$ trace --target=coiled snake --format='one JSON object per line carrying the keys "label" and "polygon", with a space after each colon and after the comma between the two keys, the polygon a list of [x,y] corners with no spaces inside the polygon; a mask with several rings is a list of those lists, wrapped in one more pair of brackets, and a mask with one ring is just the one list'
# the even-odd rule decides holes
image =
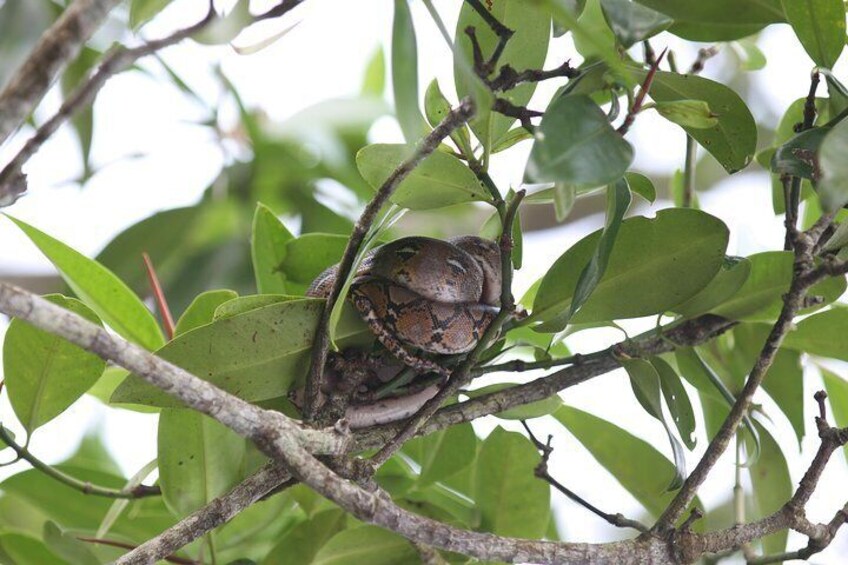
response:
{"label": "coiled snake", "polygon": [[[420,236],[397,239],[372,251],[363,260],[357,270],[350,288],[350,300],[382,345],[404,364],[422,373],[431,372],[447,375],[449,370],[410,349],[432,354],[455,354],[467,352],[474,348],[498,312],[501,292],[501,252],[495,242],[474,236],[461,236],[446,241]],[[307,296],[328,297],[338,274],[338,265],[334,265],[319,275],[308,289]],[[422,403],[436,392],[432,390],[429,395],[418,393]],[[378,419],[385,421],[387,416]]]}

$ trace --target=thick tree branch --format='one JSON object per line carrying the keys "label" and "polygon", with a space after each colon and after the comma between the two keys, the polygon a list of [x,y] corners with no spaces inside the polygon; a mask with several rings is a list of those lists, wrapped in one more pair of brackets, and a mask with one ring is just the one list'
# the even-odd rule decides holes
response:
{"label": "thick tree branch", "polygon": [[85,43],[100,26],[114,7],[119,4],[121,0],[75,0],[64,11],[51,27],[45,31],[28,57],[12,76],[0,94],[0,145],[4,142],[21,124],[38,104],[65,66],[76,57]]}
{"label": "thick tree branch", "polygon": [[365,208],[355,225],[339,265],[336,279],[331,292],[326,301],[314,338],[309,375],[306,382],[304,418],[308,423],[314,419],[319,406],[320,390],[329,347],[329,327],[330,315],[354,266],[355,259],[367,234],[377,215],[399,184],[457,128],[463,124],[473,116],[475,109],[471,98],[465,98],[425,137],[421,140],[410,157],[401,163],[385,181]]}

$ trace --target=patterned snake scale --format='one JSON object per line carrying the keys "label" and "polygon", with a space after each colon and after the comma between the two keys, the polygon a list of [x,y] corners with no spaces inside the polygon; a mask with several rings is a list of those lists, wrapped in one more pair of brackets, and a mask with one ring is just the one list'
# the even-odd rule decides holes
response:
{"label": "patterned snake scale", "polygon": [[[359,266],[351,286],[350,296],[354,306],[382,344],[406,365],[422,371],[447,372],[444,368],[411,352],[409,347],[431,353],[452,354],[468,352],[475,346],[497,313],[501,287],[501,257],[499,248],[494,242],[474,236],[462,236],[446,241],[415,235],[394,241],[371,251]],[[325,297],[329,294],[337,276],[338,266],[334,265],[317,277],[307,291],[307,296]]]}

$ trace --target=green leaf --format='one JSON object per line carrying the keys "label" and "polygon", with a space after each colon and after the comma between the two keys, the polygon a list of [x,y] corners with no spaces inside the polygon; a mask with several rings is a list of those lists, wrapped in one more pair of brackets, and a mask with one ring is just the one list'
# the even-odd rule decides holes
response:
{"label": "green leaf", "polygon": [[843,120],[838,123],[823,138],[818,155],[818,163],[821,173],[817,188],[823,208],[827,211],[834,211],[844,206],[848,201],[848,166],[845,156],[848,151],[848,120]]}
{"label": "green leaf", "polygon": [[86,544],[78,539],[70,533],[62,530],[57,524],[52,521],[48,521],[44,524],[43,535],[44,541],[50,550],[57,555],[67,560],[74,565],[99,565],[100,562]]}
{"label": "green leaf", "polygon": [[778,146],[770,163],[770,168],[773,173],[779,174],[787,174],[817,181],[821,178],[820,162],[817,156],[830,129],[826,128],[815,128],[799,133],[784,143]]}
{"label": "green leaf", "polygon": [[69,564],[66,560],[60,559],[47,548],[41,541],[29,536],[17,533],[2,533],[0,537],[0,558],[3,562],[18,565],[42,565],[46,564],[57,565]]}
{"label": "green leaf", "polygon": [[[563,404],[558,395],[554,395],[547,398],[527,404],[508,409],[494,414],[499,418],[509,420],[527,420],[548,415],[556,411]],[[496,392],[513,387],[518,386],[519,383],[508,383],[498,383],[489,385],[470,391],[463,393],[469,398],[477,398],[487,394]]]}
{"label": "green leaf", "polygon": [[[751,266],[750,275],[738,291],[716,308],[712,309],[711,313],[731,319],[750,321],[772,321],[776,319],[782,306],[782,296],[789,290],[794,260],[791,252],[783,251],[771,251],[748,256]],[[809,296],[823,296],[823,304],[811,309],[806,309],[801,312],[808,312],[834,301],[845,291],[846,285],[844,277],[834,277],[817,284],[810,289]]]}
{"label": "green leaf", "polygon": [[160,414],[158,432],[159,481],[165,502],[177,516],[183,517],[212,501],[216,497],[226,492],[240,480],[241,461],[245,451],[245,440],[220,423],[194,410],[182,409],[165,409]]}
{"label": "green leaf", "polygon": [[605,114],[589,97],[581,96],[560,96],[553,101],[546,111],[538,128],[525,172],[525,178],[531,182],[560,182],[588,187],[596,187],[614,182],[622,176],[633,160],[633,148],[610,125]]}
{"label": "green leaf", "polygon": [[197,296],[181,315],[175,327],[175,336],[178,336],[196,328],[212,322],[215,316],[216,309],[223,304],[235,299],[239,296],[234,290],[222,289],[220,290],[212,290],[204,292]]}
{"label": "green leaf", "polygon": [[372,96],[382,98],[385,87],[385,59],[382,47],[378,47],[368,62],[364,75],[361,91],[362,96]]}
{"label": "green leaf", "polygon": [[675,22],[669,31],[681,37],[695,41],[725,41],[749,36],[771,23],[781,22],[784,18],[780,0],[712,0],[708,3],[697,0],[636,0],[638,3],[670,16]]}
{"label": "green leaf", "polygon": [[629,207],[631,200],[630,190],[626,180],[622,179],[607,187],[607,205],[605,225],[597,243],[597,247],[588,263],[582,271],[576,285],[569,312],[568,319],[572,318],[575,314],[586,302],[597,287],[605,272],[625,213]]}
{"label": "green leaf", "polygon": [[632,172],[625,173],[625,178],[632,192],[639,195],[649,203],[653,203],[656,198],[656,190],[651,180],[643,174]]}
{"label": "green leaf", "polygon": [[258,293],[264,294],[286,294],[285,276],[281,271],[281,266],[286,254],[286,244],[294,237],[271,210],[262,203],[257,203],[252,227],[251,246],[251,254]]}
{"label": "green leaf", "polygon": [[731,46],[740,60],[740,69],[746,71],[757,71],[762,69],[767,65],[767,60],[764,54],[756,44],[756,37],[752,38],[743,38],[732,43]]}
{"label": "green leaf", "polygon": [[[425,114],[430,125],[435,128],[441,121],[447,117],[451,110],[451,105],[440,89],[437,79],[433,79],[426,90],[424,103],[425,109]],[[451,138],[464,155],[472,155],[474,154],[467,128],[464,124],[451,132]]]}
{"label": "green leaf", "polygon": [[482,516],[481,529],[498,535],[531,538],[541,537],[545,531],[550,517],[550,489],[548,485],[534,476],[534,469],[540,459],[538,452],[529,440],[519,433],[506,431],[498,427],[484,440],[477,462],[477,482],[474,498]]}
{"label": "green leaf", "polygon": [[[761,440],[760,455],[755,464],[750,467],[750,474],[754,500],[757,511],[752,518],[763,518],[777,511],[792,497],[793,486],[786,459],[777,442],[764,426],[755,421]],[[769,555],[785,552],[788,533],[786,529],[762,539],[764,554]]]}
{"label": "green leaf", "polygon": [[308,520],[297,525],[280,538],[278,542],[262,561],[262,565],[300,565],[306,563],[313,563],[313,559],[318,551],[335,535],[345,527],[346,515],[342,509],[330,509],[319,512]]}
{"label": "green leaf", "polygon": [[724,258],[720,270],[707,286],[694,296],[680,305],[673,307],[674,311],[687,318],[692,318],[707,312],[720,305],[738,291],[749,277],[751,272],[751,263],[747,258],[729,256]]}
{"label": "green leaf", "polygon": [[783,346],[813,355],[848,361],[848,350],[845,346],[845,337],[848,333],[848,308],[838,306],[808,317],[797,323],[796,329],[788,334],[784,340]]}
{"label": "green leaf", "polygon": [[680,100],[669,102],[657,102],[654,107],[658,113],[668,120],[685,128],[702,129],[715,127],[718,123],[718,118],[712,112],[709,106],[705,101],[699,100]]}
{"label": "green leaf", "polygon": [[416,142],[429,131],[419,108],[418,91],[418,65],[416,35],[415,29],[407,0],[394,0],[394,15],[392,33],[392,81],[397,118],[406,141],[411,144]]}
{"label": "green leaf", "polygon": [[[470,201],[483,201],[491,203],[491,196],[472,171],[457,158],[442,152],[436,151],[419,164],[399,185],[391,197],[391,201],[400,206],[416,210],[432,209]],[[356,162],[362,176],[376,191],[399,165],[410,156],[412,148],[404,145],[390,144],[376,144],[364,147],[357,153]]]}
{"label": "green leaf", "polygon": [[[828,370],[823,367],[819,366],[829,400],[830,407],[833,419],[837,426],[842,427],[848,426],[848,382],[836,374]],[[848,446],[845,446],[842,450],[848,463]]]}
{"label": "green leaf", "polygon": [[470,424],[461,424],[426,436],[410,440],[403,450],[414,458],[421,468],[419,484],[425,486],[445,479],[473,463],[476,457],[477,438]]}
{"label": "green leaf", "polygon": [[[499,59],[499,66],[510,65],[514,70],[539,69],[544,65],[549,43],[551,22],[550,15],[543,9],[531,2],[518,2],[511,0],[491,0],[484,3],[493,17],[515,32],[507,43]],[[469,75],[474,65],[471,41],[465,31],[468,26],[473,26],[485,60],[489,60],[499,40],[489,26],[470,5],[464,2],[460,10],[455,34],[456,50],[454,65],[455,82],[459,99],[473,94],[476,88],[470,84]],[[516,120],[499,114],[485,113],[475,117],[470,126],[483,146],[488,149],[498,144]],[[500,94],[501,97],[518,106],[525,106],[531,98],[536,86],[532,81]]]}
{"label": "green leaf", "polygon": [[132,291],[110,271],[97,262],[88,258],[62,243],[20,220],[7,216],[11,220],[19,227],[54,265],[77,296],[84,302],[105,322],[121,336],[150,350],[160,347],[165,342],[164,337],[153,315]]}
{"label": "green leaf", "polygon": [[341,531],[330,539],[317,553],[310,565],[361,565],[365,563],[372,565],[395,565],[401,563],[415,563],[418,559],[418,553],[406,539],[392,532],[376,526],[363,526]]}
{"label": "green leaf", "polygon": [[218,15],[212,23],[206,26],[192,36],[196,42],[207,45],[220,45],[227,44],[238,36],[244,28],[254,22],[250,12],[250,4],[249,0],[238,0],[232,8],[225,16]]}
{"label": "green leaf", "polygon": [[624,47],[628,48],[637,43],[647,39],[666,29],[673,23],[672,19],[661,13],[629,0],[601,0],[600,4],[607,22],[618,40]]}
{"label": "green leaf", "polygon": [[130,12],[129,21],[131,30],[137,30],[160,12],[169,4],[171,0],[132,0],[130,7]]}
{"label": "green leaf", "polygon": [[689,101],[701,101],[707,104],[709,109],[718,121],[715,125],[709,128],[686,126],[681,127],[712,155],[731,174],[747,166],[751,161],[756,150],[757,138],[756,124],[749,110],[739,95],[725,85],[699,76],[678,74],[664,71],[657,71],[649,93],[651,98],[658,103]]}
{"label": "green leaf", "polygon": [[846,37],[845,9],[842,0],[782,0],[781,2],[785,16],[805,50],[816,64],[828,68],[832,68],[839,57],[845,45]]}
{"label": "green leaf", "polygon": [[[158,351],[157,355],[175,364],[225,390],[251,402],[284,396],[306,373],[315,330],[324,301],[319,299],[299,299],[285,301],[254,309],[231,317],[221,318],[210,324],[199,327],[176,338]],[[133,403],[164,407],[179,407],[179,401],[133,375],[120,385],[110,401],[120,403]],[[351,307],[346,307],[336,334],[344,345],[370,342],[373,335]]]}
{"label": "green leaf", "polygon": [[[592,295],[573,319],[573,324],[645,316],[666,311],[688,299],[704,288],[720,269],[728,239],[728,228],[718,219],[701,211],[686,209],[668,209],[659,211],[654,219],[635,217],[623,221],[605,273]],[[557,260],[542,280],[529,321],[541,321],[540,331],[560,330],[564,327],[563,318],[570,307],[579,274],[594,252],[601,232],[597,231],[578,242]]]}
{"label": "green leaf", "polygon": [[522,126],[518,126],[505,133],[491,149],[491,153],[497,153],[508,149],[522,141],[533,139],[533,135],[526,129]]}
{"label": "green leaf", "polygon": [[673,455],[676,473],[665,490],[678,490],[687,474],[685,456],[682,446],[673,434],[663,414],[660,396],[660,384],[658,372],[650,362],[640,359],[624,360],[620,362],[629,375],[632,389],[637,400],[646,412],[660,422],[666,432]]}
{"label": "green leaf", "polygon": [[673,495],[665,491],[666,487],[675,475],[674,465],[650,444],[615,425],[586,412],[570,406],[563,406],[553,415],[592,455],[599,464],[613,475],[622,486],[654,516],[659,516],[670,501]]}
{"label": "green leaf", "polygon": [[218,306],[213,315],[213,320],[228,318],[263,307],[288,301],[302,299],[302,297],[287,295],[249,295],[240,297],[234,298]]}
{"label": "green leaf", "polygon": [[305,289],[312,281],[328,267],[340,261],[350,237],[335,234],[309,233],[288,241],[285,246],[284,256],[280,268],[288,283],[288,294],[295,290]]}
{"label": "green leaf", "polygon": [[672,367],[660,357],[653,357],[650,361],[656,370],[659,377],[661,389],[667,406],[682,440],[690,451],[696,446],[696,438],[694,434],[696,426],[693,408],[687,392],[683,386],[680,378]]}
{"label": "green leaf", "polygon": [[[105,367],[105,361],[59,337],[36,328],[18,319],[13,319],[7,330],[3,346],[3,372],[12,408],[25,429],[30,433],[63,412],[85,393],[100,377]],[[96,315],[80,301],[58,295],[51,295],[46,297],[50,301],[96,324],[101,324]]]}

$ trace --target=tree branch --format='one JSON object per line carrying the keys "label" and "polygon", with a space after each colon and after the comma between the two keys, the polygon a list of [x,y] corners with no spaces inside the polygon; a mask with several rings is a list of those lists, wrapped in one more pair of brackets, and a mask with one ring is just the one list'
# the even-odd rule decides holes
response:
{"label": "tree branch", "polygon": [[339,299],[345,282],[352,272],[355,260],[366,234],[375,220],[377,214],[400,183],[458,127],[463,124],[473,116],[475,109],[471,98],[465,98],[425,137],[421,140],[412,155],[400,164],[385,181],[365,208],[354,227],[339,265],[333,289],[327,298],[313,341],[310,370],[306,381],[304,411],[304,419],[308,422],[314,420],[319,406],[320,390],[329,347],[329,319],[334,306]]}
{"label": "tree branch", "polygon": [[[12,76],[0,94],[0,145],[4,142],[20,125],[38,104],[64,67],[77,56],[82,47],[103,22],[114,7],[119,4],[121,0],[74,0],[54,23],[41,36],[38,43],[23,63]],[[0,189],[0,200],[3,194]]]}

